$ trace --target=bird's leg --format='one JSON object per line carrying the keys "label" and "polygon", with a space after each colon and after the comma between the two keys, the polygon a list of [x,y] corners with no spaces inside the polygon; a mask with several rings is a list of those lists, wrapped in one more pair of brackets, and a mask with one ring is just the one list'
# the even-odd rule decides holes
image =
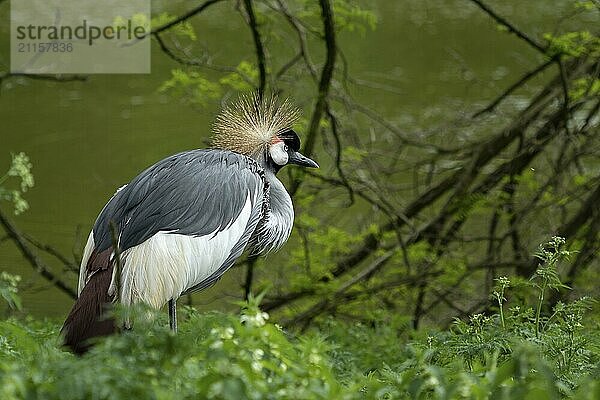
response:
{"label": "bird's leg", "polygon": [[172,331],[176,333],[177,331],[177,321],[176,304],[176,300],[174,299],[170,299],[168,303],[170,327]]}

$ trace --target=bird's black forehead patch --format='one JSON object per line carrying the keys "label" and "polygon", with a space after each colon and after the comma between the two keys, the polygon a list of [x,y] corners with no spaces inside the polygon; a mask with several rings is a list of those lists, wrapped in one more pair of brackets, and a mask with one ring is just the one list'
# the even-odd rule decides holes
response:
{"label": "bird's black forehead patch", "polygon": [[299,151],[300,149],[300,140],[296,132],[295,131],[290,129],[290,130],[284,132],[278,135],[279,138],[283,140],[288,147],[295,151]]}

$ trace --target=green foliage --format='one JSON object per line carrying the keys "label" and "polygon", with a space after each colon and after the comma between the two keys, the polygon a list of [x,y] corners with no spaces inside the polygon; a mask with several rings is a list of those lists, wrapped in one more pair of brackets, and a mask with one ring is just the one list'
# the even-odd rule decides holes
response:
{"label": "green foliage", "polygon": [[[170,28],[168,32],[181,37],[185,37],[193,41],[197,40],[197,36],[193,27],[189,20],[186,20],[181,22]],[[152,17],[151,24],[152,28],[155,29],[167,24],[176,19],[176,16],[170,14],[166,12],[163,12],[158,15]]]}
{"label": "green foliage", "polygon": [[[365,35],[367,29],[374,30],[377,24],[377,18],[373,11],[362,7],[358,1],[350,0],[333,0],[333,11],[336,29],[340,31],[358,32]],[[322,25],[320,17],[321,11],[317,1],[301,0],[302,6],[302,11],[297,15],[304,20],[312,22],[316,25]]]}
{"label": "green foliage", "polygon": [[[330,355],[337,375],[345,382],[363,381],[365,393],[378,398],[434,398],[438,399],[471,398],[503,398],[508,399],[537,398],[596,398],[599,389],[592,379],[598,375],[599,348],[600,340],[597,333],[597,322],[588,317],[595,303],[593,299],[585,297],[570,303],[557,302],[552,308],[547,300],[548,291],[565,287],[559,279],[559,266],[572,255],[566,250],[563,238],[554,237],[536,252],[541,261],[536,274],[531,280],[521,281],[504,277],[498,278],[491,297],[497,305],[497,312],[473,315],[463,320],[457,318],[449,330],[429,333],[409,331],[407,320],[396,317],[369,326],[363,323],[347,324],[331,318],[324,322],[319,331],[328,333],[328,341],[333,343]],[[539,304],[539,297],[543,297],[543,304]],[[526,303],[519,299],[530,299]]]}
{"label": "green foliage", "polygon": [[257,67],[253,64],[247,61],[241,61],[234,72],[229,73],[219,80],[219,83],[224,86],[232,88],[234,90],[242,92],[253,90],[258,82],[259,74]]}
{"label": "green foliage", "polygon": [[588,54],[593,55],[597,55],[600,50],[600,39],[593,34],[587,31],[577,31],[575,32],[570,32],[560,35],[545,34],[544,37],[548,42],[548,49],[547,51],[550,56],[561,55],[571,58],[578,57]]}
{"label": "green foliage", "polygon": [[368,150],[360,149],[354,146],[347,146],[344,150],[344,161],[350,163],[355,163],[357,164],[363,161],[364,158],[368,156]]}
{"label": "green foliage", "polygon": [[[17,154],[12,154],[12,161],[7,173],[0,177],[0,200],[5,200],[11,202],[13,205],[15,214],[19,214],[25,211],[29,208],[29,204],[27,202],[22,196],[27,190],[33,187],[35,182],[31,171],[32,165],[28,157],[25,153],[21,152]],[[15,189],[11,189],[6,188],[5,185],[9,183],[9,178],[15,178],[20,181]]]}
{"label": "green foliage", "polygon": [[[217,313],[199,313],[194,309],[185,307],[179,333],[169,331],[166,315],[143,307],[114,310],[117,320],[131,322],[133,329],[101,340],[85,356],[77,357],[58,347],[58,325],[48,321],[10,319],[0,322],[0,397],[4,399],[39,398],[73,399],[138,398],[162,399],[181,398],[238,399],[555,399],[563,398],[595,399],[600,393],[597,381],[600,343],[597,328],[588,317],[595,302],[587,297],[568,303],[557,302],[551,309],[545,295],[548,290],[564,288],[559,278],[559,267],[570,255],[562,238],[553,238],[539,249],[540,264],[534,279],[525,282],[499,277],[491,297],[497,305],[498,313],[476,314],[464,320],[456,320],[449,330],[436,332],[412,331],[408,317],[381,313],[381,320],[368,323],[329,318],[306,334],[294,336],[269,321],[269,315],[259,309],[260,296],[242,304],[240,316]],[[2,275],[2,282],[10,287],[11,296],[3,296],[8,302],[15,302],[17,278]],[[517,294],[532,299],[532,305],[510,298]]]}
{"label": "green foliage", "polygon": [[17,293],[18,293],[17,286],[21,279],[21,277],[17,275],[12,275],[4,271],[0,275],[0,295],[6,302],[11,309],[21,309],[21,300]]}
{"label": "green foliage", "polygon": [[184,71],[180,69],[175,69],[171,71],[172,77],[160,86],[159,92],[168,93],[174,97],[180,99],[186,103],[190,104],[203,106],[207,104],[209,100],[214,100],[220,98],[221,94],[221,89],[219,85],[207,79],[200,73],[196,71]]}
{"label": "green foliage", "polygon": [[[130,310],[127,315],[133,322],[134,329],[102,341],[83,357],[78,358],[56,347],[56,338],[46,336],[48,326],[37,329],[15,321],[6,321],[0,327],[5,346],[0,346],[0,397],[4,399],[23,398],[73,399],[92,398],[149,398],[274,399],[327,399],[348,397],[353,391],[338,382],[333,374],[326,352],[327,344],[317,337],[308,336],[298,339],[290,339],[280,327],[266,322],[268,316],[254,305],[250,304],[239,317],[217,313],[201,314],[189,310],[178,335],[169,331],[165,319],[148,310]],[[57,333],[54,326],[52,337]]]}
{"label": "green foliage", "polygon": [[[156,29],[169,23],[177,18],[176,16],[167,12],[162,12],[159,14],[154,16],[150,19],[144,14],[134,14],[131,19],[136,26],[143,26],[148,31],[152,29]],[[188,39],[193,41],[197,40],[197,37],[194,28],[189,20],[185,20],[180,22],[168,29],[168,34]],[[114,26],[122,26],[127,24],[127,19],[122,16],[117,16],[113,22]]]}
{"label": "green foliage", "polygon": [[596,3],[594,3],[594,0],[577,0],[574,7],[588,11],[594,10],[600,6]]}
{"label": "green foliage", "polygon": [[333,2],[333,10],[337,27],[341,30],[348,30],[349,32],[353,32],[357,31],[364,35],[368,29],[373,30],[375,29],[377,22],[377,17],[372,11],[362,8],[357,4],[353,2],[345,0],[337,0]]}
{"label": "green foliage", "polygon": [[187,104],[201,106],[205,106],[211,102],[221,98],[223,92],[228,89],[233,89],[234,91],[245,92],[253,90],[258,81],[258,70],[255,65],[247,61],[241,61],[234,71],[225,75],[219,79],[218,83],[211,81],[198,71],[186,71],[179,69],[175,69],[171,71],[172,76],[159,87],[158,92],[167,93]]}
{"label": "green foliage", "polygon": [[575,100],[579,100],[585,97],[589,96],[591,97],[600,95],[600,79],[595,78],[591,77],[585,77],[576,80],[573,82],[573,86],[569,92],[570,97]]}
{"label": "green foliage", "polygon": [[[583,321],[585,313],[589,311],[596,302],[592,299],[585,297],[568,304],[559,301],[552,308],[552,312],[543,313],[549,306],[546,301],[549,288],[556,290],[567,287],[560,281],[558,265],[571,255],[565,248],[564,238],[554,237],[547,243],[540,247],[536,255],[540,258],[541,262],[534,276],[530,281],[515,283],[504,277],[498,279],[492,297],[498,305],[498,312],[490,315],[478,314],[473,315],[467,320],[456,320],[450,331],[433,335],[431,341],[436,360],[443,362],[459,355],[468,370],[474,371],[487,364],[491,355],[501,362],[509,360],[518,346],[525,345],[548,362],[561,388],[572,388],[576,386],[576,382],[590,372],[590,368],[598,359],[598,354],[591,350],[598,343],[598,339],[591,331],[584,329]],[[532,305],[520,303],[513,306],[506,311],[506,297],[512,288],[518,289],[522,297],[529,297],[527,289],[532,289],[535,295],[532,299]]]}
{"label": "green foliage", "polygon": [[[306,213],[298,215],[295,224],[296,228],[304,232],[305,237],[309,238],[311,244],[310,251],[302,247],[292,250],[290,260],[293,264],[310,266],[305,273],[290,276],[290,281],[291,286],[298,290],[309,287],[315,288],[315,281],[329,273],[335,266],[334,261],[339,255],[356,245],[361,239],[361,235],[353,235],[347,231],[338,228],[334,226],[324,226],[315,218]],[[328,282],[320,282],[316,288],[321,291],[324,295],[335,291],[340,282],[336,280]]]}
{"label": "green foliage", "polygon": [[330,344],[329,355],[332,361],[332,365],[337,376],[345,383],[351,382],[362,379],[379,370],[383,367],[396,369],[401,365],[409,355],[410,350],[402,344],[409,341],[410,326],[410,319],[403,316],[392,316],[389,320],[375,323],[371,326],[360,322],[352,324],[343,323],[333,318],[327,318],[319,328],[319,333],[327,335],[327,340]]}

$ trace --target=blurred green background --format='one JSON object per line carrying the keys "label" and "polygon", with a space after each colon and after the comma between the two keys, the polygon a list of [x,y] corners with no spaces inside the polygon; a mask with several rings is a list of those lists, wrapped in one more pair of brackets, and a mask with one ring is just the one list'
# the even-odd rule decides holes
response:
{"label": "blurred green background", "polygon": [[[8,168],[11,152],[26,152],[32,160],[36,186],[26,194],[31,210],[13,219],[21,230],[67,254],[79,251],[98,213],[114,191],[149,165],[170,154],[207,145],[212,122],[220,107],[219,99],[207,99],[204,105],[186,103],[158,90],[178,65],[166,56],[153,40],[152,49],[152,73],[147,75],[93,75],[83,82],[58,83],[21,78],[5,79],[0,87],[0,169]],[[435,1],[379,0],[364,2],[363,7],[373,11],[378,20],[375,29],[366,28],[340,34],[339,46],[354,82],[350,90],[357,99],[405,129],[411,135],[455,118],[492,99],[524,72],[536,66],[542,58],[511,35],[499,33],[498,26],[468,1]],[[198,38],[190,47],[194,55],[211,54],[215,64],[235,65],[242,60],[254,61],[254,48],[248,28],[239,14],[232,13],[229,4],[218,4],[191,22]],[[39,316],[64,316],[73,301],[38,275],[8,240],[0,243],[0,269],[21,275],[23,279],[20,289],[26,311]],[[568,1],[511,1],[489,1],[502,14],[535,36],[576,23],[573,19],[564,19],[573,5]],[[235,269],[213,288],[196,296],[195,302],[199,307],[226,308],[229,295],[239,296],[244,271]],[[294,36],[269,37],[268,27],[264,33],[269,43],[271,63],[281,66],[290,56],[289,43]],[[309,117],[315,89],[306,85],[297,87],[298,93],[289,92],[303,109],[305,118]],[[9,24],[5,22],[0,25],[0,66],[9,66]],[[190,1],[153,2],[153,11],[164,10],[176,15],[189,8]],[[542,83],[549,75],[544,74],[519,93],[524,96]],[[0,20],[9,21],[9,3],[0,3]],[[380,127],[363,123],[364,135],[377,133]],[[72,274],[58,274],[74,287],[77,277]],[[206,77],[216,79],[220,73],[206,70]],[[61,265],[46,257],[58,273]],[[322,56],[321,47],[315,46],[315,54]],[[287,255],[285,249],[271,261]],[[349,223],[341,218],[339,224]]]}

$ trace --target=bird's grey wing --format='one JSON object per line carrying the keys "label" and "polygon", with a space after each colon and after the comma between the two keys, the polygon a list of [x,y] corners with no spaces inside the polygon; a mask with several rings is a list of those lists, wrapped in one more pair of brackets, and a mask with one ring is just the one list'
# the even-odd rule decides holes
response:
{"label": "bird's grey wing", "polygon": [[120,251],[124,251],[142,243],[159,232],[174,233],[197,237],[216,234],[230,227],[239,216],[250,195],[251,214],[245,230],[238,242],[234,245],[228,258],[216,272],[207,279],[213,283],[225,272],[242,253],[262,214],[262,201],[268,188],[262,168],[252,159],[233,152],[218,150],[193,150],[169,157],[148,168],[115,194],[99,215],[93,230],[95,251],[99,253],[112,246],[111,221],[118,227]]}
{"label": "bird's grey wing", "polygon": [[111,246],[110,223],[114,222],[118,228],[120,250],[124,251],[143,242],[158,232],[172,232],[192,236],[201,236],[217,233],[228,228],[239,215],[250,193],[253,209],[257,200],[255,194],[264,190],[265,183],[263,171],[254,160],[233,152],[214,150],[194,150],[175,155],[158,162],[143,172],[115,194],[100,214],[94,226],[94,238],[97,250],[101,251]]}

